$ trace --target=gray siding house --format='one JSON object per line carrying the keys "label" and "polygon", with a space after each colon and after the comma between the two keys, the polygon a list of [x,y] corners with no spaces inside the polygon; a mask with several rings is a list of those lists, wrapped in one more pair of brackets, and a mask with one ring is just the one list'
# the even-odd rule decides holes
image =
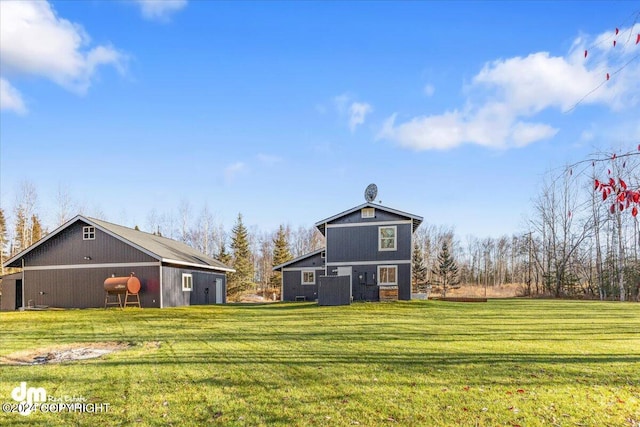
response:
{"label": "gray siding house", "polygon": [[103,307],[105,301],[104,280],[109,277],[128,276],[133,273],[141,282],[140,300],[143,308],[154,307],[158,308],[205,304],[226,303],[226,273],[234,270],[219,261],[209,257],[181,242],[92,218],[77,216],[6,262],[5,267],[21,268],[21,273],[3,277],[1,310],[14,310],[21,307],[42,305],[51,307],[76,308]]}
{"label": "gray siding house", "polygon": [[403,300],[411,300],[411,265],[413,245],[413,235],[423,219],[418,216],[369,202],[317,222],[315,225],[326,238],[326,248],[303,256],[273,268],[282,272],[282,288],[281,295],[283,301],[308,300],[317,300],[319,275],[332,276],[350,276],[352,299],[356,301]]}

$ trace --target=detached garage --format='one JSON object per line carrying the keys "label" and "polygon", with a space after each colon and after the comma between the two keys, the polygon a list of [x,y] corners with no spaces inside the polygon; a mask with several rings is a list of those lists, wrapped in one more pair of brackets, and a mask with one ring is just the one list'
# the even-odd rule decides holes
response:
{"label": "detached garage", "polygon": [[106,278],[135,275],[141,281],[140,299],[142,307],[168,307],[222,303],[226,303],[226,274],[235,270],[181,242],[88,217],[77,216],[28,248],[8,260],[3,266],[22,269],[20,273],[4,277],[0,310],[13,310],[23,307],[43,306],[67,308],[103,307],[105,302],[104,282]]}

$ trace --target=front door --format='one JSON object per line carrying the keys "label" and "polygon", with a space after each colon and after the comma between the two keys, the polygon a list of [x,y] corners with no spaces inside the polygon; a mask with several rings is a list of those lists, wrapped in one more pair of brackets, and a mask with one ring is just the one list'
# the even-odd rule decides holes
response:
{"label": "front door", "polygon": [[17,310],[23,307],[23,290],[22,281],[23,280],[19,279],[17,281],[16,279],[15,296],[15,309]]}

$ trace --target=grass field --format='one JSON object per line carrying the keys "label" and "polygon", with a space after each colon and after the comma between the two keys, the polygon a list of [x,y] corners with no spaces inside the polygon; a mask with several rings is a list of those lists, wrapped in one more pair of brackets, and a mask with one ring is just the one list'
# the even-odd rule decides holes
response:
{"label": "grass field", "polygon": [[343,307],[319,307],[311,303],[209,306],[172,309],[86,310],[0,313],[0,357],[21,350],[66,343],[120,341],[135,343],[131,348],[96,359],[68,363],[28,366],[0,366],[0,403],[11,403],[11,390],[25,380],[28,387],[43,387],[50,397],[83,397],[89,402],[110,404],[108,412],[95,414],[35,412],[27,416],[0,413],[0,425],[253,425],[562,426],[640,426],[640,304],[540,300],[491,300],[487,303],[456,303],[437,301],[382,303],[361,303]]}

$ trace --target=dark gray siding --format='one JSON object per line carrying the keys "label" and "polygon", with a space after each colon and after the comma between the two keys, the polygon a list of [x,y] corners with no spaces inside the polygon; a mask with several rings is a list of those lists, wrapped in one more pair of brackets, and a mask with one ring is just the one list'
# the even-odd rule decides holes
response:
{"label": "dark gray siding", "polygon": [[324,260],[321,256],[321,253],[319,253],[314,255],[307,258],[302,259],[294,263],[288,265],[283,268],[292,268],[313,267],[324,268]]}
{"label": "dark gray siding", "polygon": [[411,300],[411,264],[404,264],[402,265],[398,265],[398,300]]}
{"label": "dark gray siding", "polygon": [[16,309],[16,281],[22,279],[22,273],[7,275],[3,277],[0,286],[0,311],[12,311]]}
{"label": "dark gray siding", "polygon": [[375,216],[372,218],[362,218],[360,208],[356,211],[334,220],[328,224],[340,224],[363,223],[369,222],[392,221],[407,220],[411,219],[405,216],[404,216],[389,212],[376,208],[375,211]]}
{"label": "dark gray siding", "polygon": [[288,271],[285,267],[283,274],[283,278],[282,301],[295,301],[299,297],[303,297],[308,301],[315,301],[318,297],[318,289],[319,277],[324,274],[324,268],[314,268],[316,283],[312,285],[302,285],[302,275],[301,270]]}
{"label": "dark gray siding", "polygon": [[[393,260],[388,262],[382,262],[377,265],[352,265],[352,289],[354,301],[379,301],[379,295],[377,269],[378,265],[382,266],[387,265],[397,265],[398,279],[398,298],[402,300],[410,300],[411,296],[411,264],[393,264]],[[329,266],[326,273],[331,276],[337,274],[337,267]]]}
{"label": "dark gray siding", "polygon": [[[172,307],[207,304],[214,304],[216,300],[216,287],[215,283],[216,279],[222,279],[222,302],[226,304],[226,276],[222,273],[211,271],[205,271],[175,266],[163,266],[163,307]],[[182,273],[188,274],[192,274],[192,291],[182,291]]]}
{"label": "dark gray siding", "polygon": [[81,308],[104,307],[105,298],[104,283],[105,279],[112,276],[129,276],[132,271],[141,282],[140,300],[142,307],[159,307],[159,266],[150,266],[146,267],[105,267],[47,270],[26,270],[24,274],[25,278],[23,283],[25,298],[24,303],[26,307],[31,299],[32,305],[46,305],[51,307],[72,308]]}
{"label": "dark gray siding", "polygon": [[[40,245],[25,256],[25,266],[68,265],[86,264],[117,263],[149,262],[158,260],[96,228],[95,240],[83,240],[83,227],[89,225],[78,221]],[[84,257],[90,257],[90,260],[85,260]]]}
{"label": "dark gray siding", "polygon": [[408,222],[407,224],[388,224],[397,226],[397,250],[393,251],[378,251],[378,233],[379,225],[365,226],[327,228],[326,233],[327,244],[326,259],[327,263],[336,262],[367,261],[378,261],[411,260],[411,244],[412,226]]}

